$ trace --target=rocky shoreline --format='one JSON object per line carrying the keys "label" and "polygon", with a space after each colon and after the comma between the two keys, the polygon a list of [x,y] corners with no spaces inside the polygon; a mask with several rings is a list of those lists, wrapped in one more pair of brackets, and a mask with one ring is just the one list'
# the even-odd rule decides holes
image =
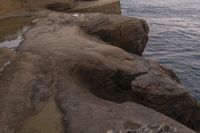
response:
{"label": "rocky shoreline", "polygon": [[[3,14],[0,21],[14,16],[33,17],[32,26],[24,35],[24,39],[18,48],[16,52],[6,48],[0,48],[0,71],[2,67],[4,68],[0,72],[0,132],[5,133],[62,133],[66,132],[73,133],[107,133],[122,132],[145,133],[151,132],[155,133],[159,132],[164,133],[191,133],[200,132],[200,106],[196,99],[191,96],[181,84],[173,71],[161,65],[155,61],[145,59],[141,57],[147,42],[149,29],[145,20],[123,16],[120,13],[120,4],[119,0],[79,1],[47,0],[40,2],[36,2],[32,0],[27,0],[20,9],[13,7],[14,12],[1,11]],[[4,1],[0,2],[1,6]],[[10,63],[5,66],[8,61]]]}

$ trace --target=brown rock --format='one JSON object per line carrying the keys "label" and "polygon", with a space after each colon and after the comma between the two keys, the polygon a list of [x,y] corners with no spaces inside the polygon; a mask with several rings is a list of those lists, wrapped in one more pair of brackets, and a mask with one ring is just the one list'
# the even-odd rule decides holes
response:
{"label": "brown rock", "polygon": [[19,0],[15,1],[17,0],[1,0],[0,3],[0,15],[4,14],[11,11],[16,10],[20,8],[22,8],[23,5],[22,4]]}
{"label": "brown rock", "polygon": [[121,48],[128,52],[130,52],[141,56],[145,48],[146,44],[148,40],[148,36],[149,28],[145,20],[127,17],[119,15],[113,15],[93,14],[85,15],[85,16],[81,18],[81,16],[77,17],[77,20],[79,20],[81,26],[87,33],[98,36],[104,41],[110,44]]}
{"label": "brown rock", "polygon": [[[56,113],[54,118],[59,126],[63,124],[65,132],[74,133],[100,133],[105,132],[111,129],[117,130],[125,128],[136,128],[140,126],[165,123],[176,127],[178,132],[185,133],[196,133],[190,129],[164,115],[155,111],[156,110],[165,114],[177,120],[194,129],[199,130],[199,106],[196,100],[186,92],[184,87],[179,82],[177,78],[173,72],[161,66],[156,62],[133,55],[132,56],[120,48],[114,47],[100,40],[96,37],[86,34],[86,32],[103,37],[93,31],[93,28],[87,26],[93,20],[83,20],[90,18],[99,18],[92,14],[88,14],[79,17],[75,14],[51,13],[42,13],[42,17],[36,21],[34,25],[25,35],[25,39],[19,48],[17,53],[3,49],[2,55],[0,52],[0,63],[7,61],[11,62],[7,65],[0,64],[0,66],[4,66],[0,76],[0,132],[5,133],[20,133],[20,131],[27,131],[27,125],[35,126],[33,129],[37,129],[41,127],[34,124],[35,120],[39,121],[44,119],[44,114],[51,112],[55,112],[60,109],[63,114]],[[110,23],[115,20],[119,20],[123,22],[120,16],[108,16],[109,21],[102,22]],[[142,28],[144,28],[140,31],[147,31],[145,26],[133,19],[133,23]],[[94,23],[98,22],[98,27],[107,29],[107,24],[99,24],[100,21],[94,19]],[[116,39],[116,34],[110,38]],[[33,132],[31,127],[28,132]],[[134,34],[135,30],[129,31]],[[125,41],[128,39],[121,36]],[[113,25],[114,29],[119,29]],[[136,102],[141,103],[142,105],[135,103]],[[55,122],[50,119],[51,123]],[[110,43],[113,41],[106,41]],[[52,125],[54,130],[56,128]],[[155,109],[153,110],[147,107]]]}
{"label": "brown rock", "polygon": [[[25,37],[26,39],[18,50],[29,52],[33,54],[39,55],[53,65],[49,71],[50,73],[54,72],[56,94],[56,99],[60,108],[64,114],[65,129],[69,132],[102,132],[107,131],[108,128],[114,129],[118,127],[121,128],[120,123],[116,124],[118,120],[126,120],[130,119],[135,123],[139,123],[139,125],[154,123],[155,120],[165,123],[174,123],[165,118],[160,119],[142,107],[134,107],[134,103],[126,104],[124,102],[132,101],[140,103],[157,110],[183,123],[188,126],[189,123],[195,123],[190,127],[192,128],[199,125],[194,118],[194,112],[197,111],[198,106],[196,100],[187,93],[182,85],[178,82],[177,78],[173,72],[166,69],[154,61],[146,60],[140,57],[133,55],[131,56],[119,48],[107,45],[96,38],[94,38],[84,33],[77,24],[73,23],[74,18],[66,14],[50,13],[48,17],[41,20],[27,33]],[[192,132],[190,131],[186,131],[182,126],[175,124],[180,132]],[[79,126],[80,130],[76,130]],[[116,103],[124,103],[124,104],[118,104]],[[111,103],[107,101],[112,101]]]}
{"label": "brown rock", "polygon": [[76,12],[89,13],[93,13],[98,12],[98,13],[115,14],[119,14],[121,13],[120,2],[119,0],[95,0],[97,1],[93,0],[94,1],[89,0],[91,1],[79,1],[75,2],[75,4],[74,8],[71,8],[73,9],[66,11],[69,12]]}
{"label": "brown rock", "polygon": [[16,11],[21,10],[27,10],[27,12],[31,10],[32,11],[37,11],[41,9],[45,9],[47,8],[52,10],[69,12],[73,12],[92,13],[97,12],[104,13],[117,14],[121,13],[120,5],[120,1],[118,0],[89,0],[84,1],[68,0],[1,0],[0,3],[0,15],[7,14],[8,12],[12,12],[14,15]]}

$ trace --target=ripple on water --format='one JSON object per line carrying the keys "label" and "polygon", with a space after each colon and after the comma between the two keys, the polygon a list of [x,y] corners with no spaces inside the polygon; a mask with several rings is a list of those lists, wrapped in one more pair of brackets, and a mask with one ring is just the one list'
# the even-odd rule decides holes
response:
{"label": "ripple on water", "polygon": [[130,16],[135,17],[141,18],[146,20],[150,27],[150,38],[144,54],[145,57],[157,60],[162,64],[166,65],[173,69],[177,74],[182,82],[188,89],[190,92],[200,100],[200,1],[198,0],[150,0],[121,0],[123,14]]}

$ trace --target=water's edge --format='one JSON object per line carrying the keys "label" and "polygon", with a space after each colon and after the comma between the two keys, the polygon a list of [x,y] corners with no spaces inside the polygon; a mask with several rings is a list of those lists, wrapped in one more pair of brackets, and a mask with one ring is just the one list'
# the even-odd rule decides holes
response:
{"label": "water's edge", "polygon": [[144,53],[145,57],[156,60],[165,65],[173,69],[179,77],[181,81],[196,98],[200,100],[200,47],[200,0],[189,0],[191,1],[183,0],[167,0],[169,1],[163,0],[121,0],[122,9],[122,13],[127,16],[136,17],[146,20],[150,27],[150,39]]}

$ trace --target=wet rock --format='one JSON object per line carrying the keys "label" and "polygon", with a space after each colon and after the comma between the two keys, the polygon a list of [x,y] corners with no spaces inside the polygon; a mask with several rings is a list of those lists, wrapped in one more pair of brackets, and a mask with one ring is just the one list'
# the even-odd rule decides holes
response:
{"label": "wet rock", "polygon": [[[1,24],[0,31],[0,43],[6,40],[12,40],[16,39],[19,35],[18,36],[18,32],[22,31],[23,33],[23,27],[28,26],[32,24],[33,17],[29,17],[23,16],[24,17],[20,16],[22,17],[15,17],[2,19],[2,21],[0,18],[0,26]],[[1,43],[0,46],[1,48]]]}

